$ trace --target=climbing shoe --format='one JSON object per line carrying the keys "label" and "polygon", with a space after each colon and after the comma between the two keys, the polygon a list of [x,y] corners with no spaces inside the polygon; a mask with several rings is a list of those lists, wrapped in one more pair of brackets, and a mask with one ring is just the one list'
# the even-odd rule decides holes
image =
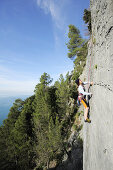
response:
{"label": "climbing shoe", "polygon": [[85,122],[91,123],[91,121],[88,117],[85,121],[84,119]]}

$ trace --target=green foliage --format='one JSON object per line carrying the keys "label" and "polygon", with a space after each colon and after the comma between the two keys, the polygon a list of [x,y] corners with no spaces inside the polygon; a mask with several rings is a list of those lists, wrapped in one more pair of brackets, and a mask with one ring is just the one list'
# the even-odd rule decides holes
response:
{"label": "green foliage", "polygon": [[[30,97],[23,102],[21,99],[16,100],[12,107],[11,106],[10,112],[7,119],[4,122],[4,124],[0,131],[4,131],[4,134],[0,133],[0,138],[2,137],[3,142],[4,140],[4,147],[0,149],[3,153],[3,155],[0,155],[0,169],[4,169],[4,164],[6,169],[29,169],[31,166],[32,168],[32,163],[33,153],[32,155],[33,150],[32,145],[32,141],[31,139],[33,135],[32,134],[32,124],[31,122],[32,116],[31,116],[33,111],[32,106],[32,102],[34,99],[34,97]],[[0,146],[2,145],[0,141]]]}
{"label": "green foliage", "polygon": [[75,80],[80,76],[86,63],[86,59],[88,51],[87,50],[87,42],[83,39],[82,38],[80,35],[80,31],[73,25],[69,25],[69,31],[68,35],[69,41],[67,44],[67,48],[69,49],[68,57],[70,58],[74,58],[74,65],[75,65],[73,73],[72,79]]}
{"label": "green foliage", "polygon": [[97,63],[94,67],[97,71]]}
{"label": "green foliage", "polygon": [[[77,134],[78,133],[79,133],[83,127],[83,124],[81,124],[81,116],[83,113],[81,112],[77,112],[75,116],[75,120],[73,126],[73,127]],[[76,139],[79,140],[79,139],[80,138]]]}
{"label": "green foliage", "polygon": [[[73,103],[73,106],[71,106],[72,102],[73,102],[77,99],[77,90],[76,86],[71,83],[71,79],[72,75],[70,76],[68,72],[65,79],[63,76],[64,75],[60,75],[59,81],[55,82],[55,85],[57,89],[56,92],[58,98],[57,99],[59,109],[59,113],[61,125],[62,128],[61,129],[63,140],[64,141],[68,141],[67,140],[70,134],[70,131],[72,124],[75,112],[76,112],[76,108],[77,109],[75,104]],[[64,149],[65,151],[66,147],[67,147],[65,142],[64,143],[63,145],[65,146]]]}
{"label": "green foliage", "polygon": [[[16,161],[15,163],[15,159],[13,162],[12,155],[13,146],[10,141],[12,131],[15,125],[16,121],[18,118],[22,110],[24,102],[20,99],[17,99],[11,108],[9,114],[8,113],[8,118],[4,121],[3,125],[0,130],[0,146],[3,146],[3,147],[0,148],[0,150],[2,154],[0,154],[0,169],[4,169],[4,166],[7,170],[10,166],[11,169],[11,167],[15,167]],[[4,145],[3,144],[4,142]]]}
{"label": "green foliage", "polygon": [[33,153],[33,146],[32,148],[33,140],[33,134],[32,127],[33,129],[32,119],[32,115],[33,111],[34,111],[32,107],[32,103],[34,99],[34,96],[28,98],[25,102],[23,109],[15,124],[15,128],[12,131],[11,137],[11,141],[13,144],[13,148],[12,155],[16,155],[17,163],[17,168],[18,166],[21,170],[23,167],[24,164],[24,169],[28,169],[28,168],[32,167],[32,163]]}
{"label": "green foliage", "polygon": [[68,35],[69,41],[67,44],[67,48],[69,49],[68,57],[71,58],[72,58],[79,54],[81,50],[82,45],[83,47],[84,41],[81,36],[80,33],[80,31],[73,25],[69,25],[69,31]]}
{"label": "green foliage", "polygon": [[61,74],[58,81],[56,81],[54,85],[50,87],[51,79],[49,75],[44,73],[41,77],[40,82],[36,85],[35,90],[35,95],[28,98],[24,101],[20,99],[16,100],[12,107],[11,106],[10,112],[2,127],[0,127],[0,149],[1,153],[0,158],[0,169],[22,169],[28,170],[33,169],[45,169],[49,168],[50,161],[55,161],[56,163],[60,163],[62,159],[64,154],[68,150],[67,140],[70,134],[70,130],[74,120],[74,115],[77,109],[75,105],[73,107],[69,104],[70,100],[77,99],[77,91],[76,86],[71,83],[72,75],[67,74],[65,78]]}
{"label": "green foliage", "polygon": [[91,20],[91,11],[86,9],[84,11],[83,19],[85,23],[85,25],[86,23],[90,34],[92,33],[92,29]]}
{"label": "green foliage", "polygon": [[60,81],[55,82],[55,85],[57,89],[56,92],[57,98],[57,102],[60,109],[59,110],[60,114],[59,115],[61,121],[63,119],[66,112],[68,100],[69,100],[69,88],[67,88],[68,84],[68,81],[65,80],[62,74],[61,73],[59,80]]}
{"label": "green foliage", "polygon": [[93,43],[95,46],[96,42],[96,38],[93,38]]}
{"label": "green foliage", "polygon": [[50,84],[52,81],[53,80],[49,77],[51,76],[46,73],[43,73],[43,74],[40,79],[40,83],[46,86]]}
{"label": "green foliage", "polygon": [[79,54],[76,58],[74,62],[75,66],[73,78],[74,76],[74,79],[76,79],[82,74],[84,67],[86,64],[87,49],[87,43],[85,43],[82,48],[81,52]]}
{"label": "green foliage", "polygon": [[50,76],[48,75],[45,76],[43,81],[43,77],[41,75],[40,83],[36,86],[35,95],[34,105],[35,109],[34,116],[34,130],[36,137],[35,141],[36,143],[35,149],[36,151],[36,161],[37,167],[41,167],[40,166],[44,167],[49,166],[49,162],[54,159],[57,154],[57,153],[61,152],[62,148],[62,140],[60,122],[60,118],[58,110],[57,98],[56,93],[56,87],[54,86],[48,87],[49,83],[45,83],[43,86],[43,83],[45,79],[49,82],[48,79],[51,80]]}
{"label": "green foliage", "polygon": [[83,148],[83,141],[79,136],[78,139],[77,138],[79,145],[79,147]]}

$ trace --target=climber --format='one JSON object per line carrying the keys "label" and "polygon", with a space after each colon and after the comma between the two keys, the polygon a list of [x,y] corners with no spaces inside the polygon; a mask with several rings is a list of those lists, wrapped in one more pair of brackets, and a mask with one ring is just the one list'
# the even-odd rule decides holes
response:
{"label": "climber", "polygon": [[83,82],[79,79],[78,79],[74,82],[77,84],[78,88],[78,100],[77,98],[78,102],[82,103],[85,109],[84,112],[84,121],[90,123],[91,123],[91,121],[88,117],[88,113],[89,109],[88,104],[86,101],[85,96],[88,95],[92,96],[92,93],[89,93],[85,92],[85,90],[84,85],[88,84],[93,85],[93,82],[89,83],[90,82]]}

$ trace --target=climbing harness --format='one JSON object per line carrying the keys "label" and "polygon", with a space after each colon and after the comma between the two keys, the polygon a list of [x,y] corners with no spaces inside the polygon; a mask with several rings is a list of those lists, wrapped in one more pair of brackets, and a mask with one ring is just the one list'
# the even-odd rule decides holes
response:
{"label": "climbing harness", "polygon": [[81,93],[80,92],[77,99],[77,103],[79,107],[81,102],[81,101],[83,98],[83,94]]}
{"label": "climbing harness", "polygon": [[79,93],[78,97],[80,101],[83,99],[83,94],[81,93]]}

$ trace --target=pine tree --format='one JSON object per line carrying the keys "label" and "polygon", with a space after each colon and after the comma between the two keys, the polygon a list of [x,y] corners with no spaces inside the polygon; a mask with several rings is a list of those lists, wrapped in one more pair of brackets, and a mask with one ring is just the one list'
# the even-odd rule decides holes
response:
{"label": "pine tree", "polygon": [[69,41],[67,44],[67,47],[69,51],[68,56],[69,58],[73,58],[79,54],[84,43],[84,41],[81,36],[80,33],[79,29],[78,29],[73,25],[69,25],[69,31],[68,35]]}
{"label": "pine tree", "polygon": [[[56,94],[56,88],[53,86],[49,87],[50,81],[51,80],[50,76],[46,74],[46,78],[45,76],[41,76],[40,83],[36,86],[35,93],[35,100],[34,105],[35,109],[34,118],[34,124],[35,126],[34,131],[36,135],[36,144],[35,148],[37,155],[36,164],[37,162],[37,167],[49,167],[49,162],[53,159],[54,159],[56,154],[59,149],[59,145],[61,144],[61,137],[60,130],[58,122],[58,111],[57,104],[56,99],[57,101]],[[58,143],[57,146],[55,141],[59,142]],[[43,79],[42,77],[44,77],[44,81]],[[54,134],[57,133],[56,135]],[[54,141],[53,139],[54,136]]]}
{"label": "pine tree", "polygon": [[[23,108],[24,103],[25,102],[20,99],[16,99],[14,103],[10,110],[9,115],[8,113],[8,117],[3,123],[3,125],[0,130],[0,145],[4,147],[1,147],[0,150],[2,154],[0,154],[0,169],[4,169],[4,167],[7,169],[14,169],[15,165],[16,164],[13,156],[12,157],[14,149],[13,145],[13,141],[11,142],[10,140],[12,131],[15,126],[15,124]],[[4,142],[4,146],[3,144]]]}
{"label": "pine tree", "polygon": [[68,101],[69,99],[69,91],[67,78],[66,81],[62,74],[61,73],[59,80],[55,82],[55,85],[57,89],[56,92],[58,105],[59,107],[59,111],[60,113],[59,114],[60,120],[64,119],[66,115]]}
{"label": "pine tree", "polygon": [[13,145],[12,156],[16,163],[16,167],[19,169],[31,169],[31,168],[33,165],[33,156],[34,158],[33,147],[34,143],[33,140],[33,127],[32,118],[32,114],[34,110],[33,111],[32,103],[34,100],[34,96],[31,96],[31,97],[25,100],[24,104],[23,109],[17,120],[13,129],[11,133],[10,140],[10,145]]}
{"label": "pine tree", "polygon": [[82,72],[86,62],[87,52],[87,42],[81,37],[80,32],[74,25],[69,25],[69,31],[68,35],[69,41],[67,44],[67,48],[69,49],[68,57],[70,58],[74,58],[74,65],[75,63],[72,79],[76,80],[74,79],[76,79],[80,76]]}
{"label": "pine tree", "polygon": [[85,23],[86,25],[87,23],[88,30],[91,35],[92,31],[91,20],[91,11],[86,9],[84,9],[84,12],[83,19]]}

